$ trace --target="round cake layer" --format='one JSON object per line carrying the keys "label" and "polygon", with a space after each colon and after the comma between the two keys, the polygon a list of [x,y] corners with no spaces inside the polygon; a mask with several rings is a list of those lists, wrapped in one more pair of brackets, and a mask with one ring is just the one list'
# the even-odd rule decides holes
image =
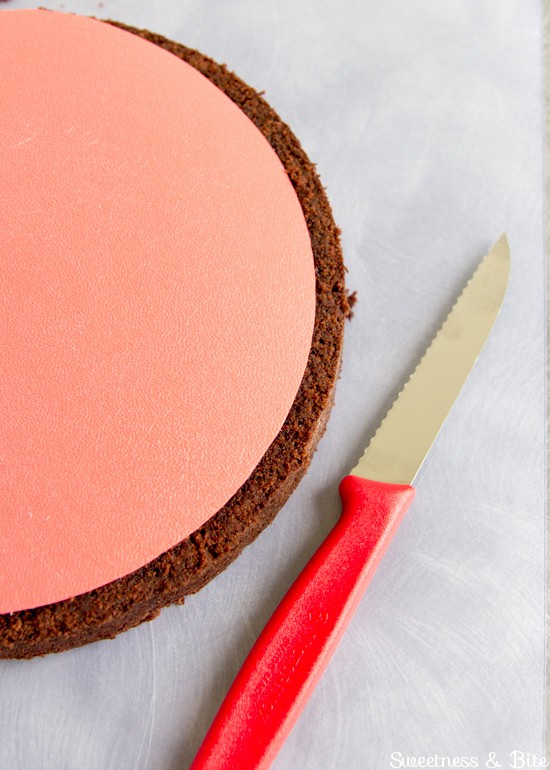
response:
{"label": "round cake layer", "polygon": [[209,521],[180,543],[135,572],[87,593],[43,607],[0,616],[0,654],[6,657],[26,657],[64,649],[111,636],[157,614],[160,608],[174,602],[181,602],[184,596],[197,590],[226,566],[269,523],[304,473],[327,419],[339,366],[344,318],[349,312],[343,277],[343,268],[338,236],[324,191],[313,168],[293,135],[260,96],[221,66],[194,51],[147,32],[125,28],[160,46],[193,66],[226,94],[248,116],[270,143],[282,163],[299,199],[307,226],[315,261],[316,285],[316,313],[312,344],[302,382],[282,429],[249,477],[228,502]]}

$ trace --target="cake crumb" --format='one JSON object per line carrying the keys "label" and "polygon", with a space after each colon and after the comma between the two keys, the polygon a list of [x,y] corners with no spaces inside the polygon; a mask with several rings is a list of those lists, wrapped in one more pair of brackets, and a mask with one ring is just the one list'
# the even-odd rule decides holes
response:
{"label": "cake crumb", "polygon": [[353,308],[355,305],[357,301],[357,291],[353,291],[352,293],[348,294],[347,299],[348,304],[349,308],[349,312],[348,319],[354,318],[353,317]]}

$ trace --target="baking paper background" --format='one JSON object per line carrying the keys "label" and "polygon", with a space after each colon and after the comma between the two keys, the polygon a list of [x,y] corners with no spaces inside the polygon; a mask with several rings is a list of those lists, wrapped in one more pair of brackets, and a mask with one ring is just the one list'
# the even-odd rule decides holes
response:
{"label": "baking paper background", "polygon": [[[481,768],[493,751],[503,767],[511,767],[509,751],[544,755],[545,455],[545,356],[542,76],[542,7],[533,0],[415,0],[305,2],[184,0],[75,2],[41,4],[118,20],[154,30],[214,57],[260,91],[291,126],[318,169],[342,231],[349,287],[359,293],[353,321],[348,324],[343,367],[331,420],[308,474],[276,521],[230,569],[183,606],[164,610],[159,618],[114,640],[34,661],[0,661],[0,767],[72,770],[174,770],[187,767],[241,662],[278,601],[338,517],[338,481],[350,469],[480,258],[505,229],[513,255],[509,293],[490,339],[417,480],[417,498],[380,567],[329,668],[274,765],[277,770],[392,768],[392,755],[478,757]],[[11,1],[5,8],[34,7],[34,3]]]}

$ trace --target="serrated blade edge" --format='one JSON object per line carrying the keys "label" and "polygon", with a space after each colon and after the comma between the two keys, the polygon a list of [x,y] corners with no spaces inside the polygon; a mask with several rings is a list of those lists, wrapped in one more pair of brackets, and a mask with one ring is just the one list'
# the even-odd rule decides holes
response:
{"label": "serrated blade edge", "polygon": [[423,462],[483,347],[501,307],[508,281],[510,262],[508,241],[504,233],[482,261],[461,294],[415,370],[387,413],[360,460],[350,474],[377,481],[400,484],[412,484]]}

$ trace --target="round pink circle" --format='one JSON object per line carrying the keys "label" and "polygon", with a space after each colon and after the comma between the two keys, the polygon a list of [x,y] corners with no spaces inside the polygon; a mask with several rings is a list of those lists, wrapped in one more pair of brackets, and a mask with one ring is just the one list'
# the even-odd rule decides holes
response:
{"label": "round pink circle", "polygon": [[74,596],[130,573],[186,537],[221,508],[251,473],[282,426],[300,384],[311,343],[315,306],[314,268],[308,233],[296,195],[278,158],[257,129],[234,104],[199,73],[168,52],[129,33],[92,19],[49,11],[0,11],[0,257],[1,388],[0,393],[0,613],[30,608]]}

